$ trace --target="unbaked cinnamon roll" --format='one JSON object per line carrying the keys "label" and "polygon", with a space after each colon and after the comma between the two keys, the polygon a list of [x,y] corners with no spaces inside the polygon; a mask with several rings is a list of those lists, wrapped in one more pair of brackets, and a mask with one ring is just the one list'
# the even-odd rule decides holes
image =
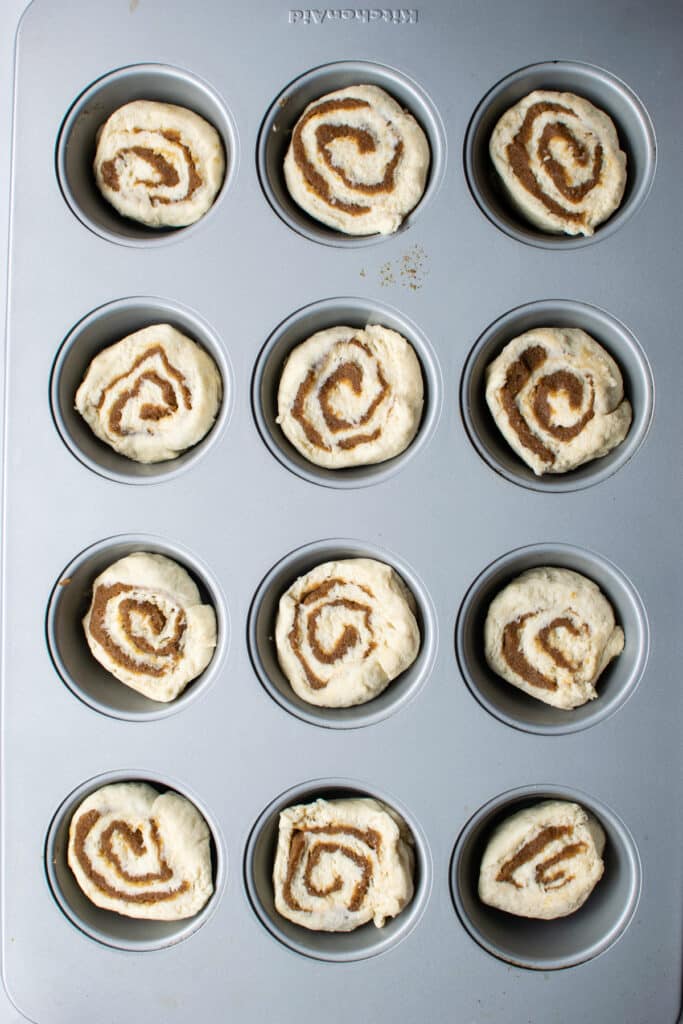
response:
{"label": "unbaked cinnamon roll", "polygon": [[156,101],[137,100],[115,110],[99,130],[94,168],[96,182],[103,196],[122,215],[152,227],[180,227],[189,225],[200,219],[212,205],[222,185],[225,172],[225,158],[221,139],[215,128],[200,116],[186,108]]}
{"label": "unbaked cinnamon roll", "polygon": [[161,794],[149,784],[131,782],[106,785],[88,796],[73,815],[69,828],[68,863],[81,890],[95,906],[129,917],[156,920],[178,920],[193,916],[206,904],[213,892],[209,829],[203,817],[191,802],[171,790]]}
{"label": "unbaked cinnamon roll", "polygon": [[396,231],[407,214],[417,205],[424,191],[430,160],[429,142],[417,121],[383,90],[373,85],[357,85],[329,93],[307,106],[294,128],[284,164],[285,181],[291,196],[303,210],[322,223],[350,235],[387,234]]}
{"label": "unbaked cinnamon roll", "polygon": [[577,803],[550,800],[520,811],[507,818],[493,833],[482,858],[479,882],[479,896],[484,903],[517,916],[548,920],[566,916],[578,910],[585,902],[602,876],[604,869],[602,855],[605,844],[605,834],[597,820]]}
{"label": "unbaked cinnamon roll", "polygon": [[632,407],[624,397],[623,380],[618,365],[602,346],[583,330],[564,328],[535,328],[510,341],[495,360],[486,369],[486,400],[497,426],[511,447],[537,475],[565,472],[607,454],[624,440],[632,422]]}
{"label": "unbaked cinnamon roll", "polygon": [[405,822],[394,810],[370,797],[327,800],[319,799],[313,803],[289,807],[280,814],[278,843],[273,874],[276,909],[282,916],[310,930],[334,932],[348,932],[370,921],[380,928],[386,920],[399,914],[412,898],[414,865],[413,838]]}
{"label": "unbaked cinnamon roll", "polygon": [[281,377],[278,392],[278,423],[286,436],[302,455],[314,464],[333,469],[384,462],[408,448],[418,429],[423,409],[423,380],[420,364],[411,345],[398,332],[376,325],[370,325],[364,329],[340,326],[318,332],[296,347],[289,356]]}
{"label": "unbaked cinnamon roll", "polygon": [[203,439],[213,425],[222,399],[222,379],[215,362],[198,344],[168,324],[155,324],[131,334],[100,352],[91,362],[75,396],[76,408],[96,436],[120,454],[140,463],[156,463],[174,458]]}
{"label": "unbaked cinnamon roll", "polygon": [[167,702],[176,698],[190,682],[202,673],[212,659],[217,640],[216,617],[213,607],[202,603],[198,588],[184,568],[164,555],[136,552],[115,562],[94,580],[91,606],[83,620],[86,638],[92,654],[102,666],[121,682],[152,700]]}
{"label": "unbaked cinnamon roll", "polygon": [[323,707],[347,707],[367,702],[379,694],[415,660],[420,646],[420,634],[415,615],[416,604],[413,596],[399,576],[390,566],[372,559],[355,558],[321,564],[294,583],[280,599],[275,635],[279,663],[294,692],[308,703]]}
{"label": "unbaked cinnamon roll", "polygon": [[501,591],[490,605],[484,627],[485,659],[496,674],[531,696],[557,708],[572,709],[598,697],[596,682],[606,667],[624,649],[624,632],[616,623],[612,607],[595,583],[582,575],[568,569],[540,567],[525,571]]}
{"label": "unbaked cinnamon roll", "polygon": [[615,126],[609,116],[585,99],[571,93],[538,90],[529,94],[508,110],[497,123],[490,140],[490,155],[510,200],[526,219],[544,231],[588,236],[618,208],[623,196],[626,180],[626,154],[621,150]]}

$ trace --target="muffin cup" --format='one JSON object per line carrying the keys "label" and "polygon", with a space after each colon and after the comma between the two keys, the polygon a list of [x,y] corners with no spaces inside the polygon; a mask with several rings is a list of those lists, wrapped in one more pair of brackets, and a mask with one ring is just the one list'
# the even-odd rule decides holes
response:
{"label": "muffin cup", "polygon": [[[141,722],[164,718],[183,710],[202,696],[220,673],[229,643],[229,621],[226,603],[219,585],[200,561],[184,548],[147,535],[122,535],[104,540],[84,550],[64,569],[54,587],[48,604],[46,628],[48,645],[55,668],[72,693],[90,707],[104,715],[133,722]],[[214,607],[217,623],[217,645],[210,663],[196,679],[192,680],[176,699],[168,703],[151,700],[118,680],[94,658],[88,645],[82,621],[91,603],[93,582],[97,576],[116,561],[138,551],[160,554],[172,559],[186,569],[198,587],[202,601]]]}
{"label": "muffin cup", "polygon": [[[604,721],[622,707],[635,691],[644,673],[649,651],[649,626],[644,606],[633,584],[619,569],[606,559],[590,551],[562,544],[541,544],[518,549],[498,559],[485,569],[472,585],[461,606],[456,627],[456,652],[460,670],[473,696],[495,717],[516,729],[550,736],[581,731]],[[596,583],[613,608],[616,622],[624,630],[625,646],[621,654],[610,662],[596,681],[598,697],[577,708],[566,710],[554,707],[527,694],[500,677],[488,666],[484,651],[484,625],[490,604],[499,592],[524,571],[541,566],[560,567],[578,572]]]}
{"label": "muffin cup", "polygon": [[[398,70],[374,62],[354,60],[329,64],[313,69],[291,82],[279,95],[268,110],[261,127],[257,147],[257,169],[264,194],[276,214],[293,230],[312,241],[339,247],[362,247],[385,240],[410,228],[441,185],[446,165],[446,138],[441,119],[432,100],[417,83]],[[360,84],[376,86],[383,89],[414,117],[427,136],[431,153],[431,161],[424,193],[416,207],[406,216],[398,230],[391,235],[352,236],[333,229],[317,221],[298,206],[287,189],[283,167],[293,130],[307,105],[334,91]]]}
{"label": "muffin cup", "polygon": [[[498,228],[520,242],[557,251],[577,249],[608,237],[625,224],[646,200],[654,179],[657,149],[653,125],[643,103],[626,84],[606,70],[585,63],[557,60],[524,67],[502,79],[486,94],[475,111],[468,127],[465,142],[465,172],[471,193],[485,216]],[[607,221],[597,226],[592,237],[570,236],[545,232],[528,222],[512,204],[506,193],[489,155],[489,140],[498,121],[506,111],[534,90],[570,92],[586,99],[610,116],[616,127],[621,149],[627,154],[626,187],[620,205]]]}
{"label": "muffin cup", "polygon": [[[533,785],[509,791],[489,801],[468,821],[457,840],[451,863],[451,891],[458,917],[472,938],[492,955],[517,967],[546,971],[572,967],[594,958],[614,944],[630,924],[638,904],[641,886],[641,864],[636,844],[628,829],[612,810],[595,798],[571,789],[553,785]],[[569,916],[550,921],[523,918],[483,904],[478,895],[478,881],[481,862],[487,844],[495,828],[514,813],[548,799],[572,801],[579,804],[595,816],[605,831],[604,874],[582,907]]]}
{"label": "muffin cup", "polygon": [[[432,885],[431,855],[426,838],[410,813],[391,797],[353,780],[335,778],[314,780],[289,789],[267,806],[254,825],[247,843],[244,862],[244,879],[249,900],[262,925],[280,942],[295,952],[314,959],[339,963],[350,962],[371,958],[391,949],[414,929],[424,912]],[[415,866],[414,879],[415,891],[412,899],[401,912],[379,929],[371,921],[350,932],[336,933],[309,930],[286,919],[275,910],[272,876],[277,844],[280,812],[292,805],[312,802],[319,798],[330,799],[371,797],[396,810],[406,821],[414,840]]]}
{"label": "muffin cup", "polygon": [[[74,214],[87,228],[109,241],[129,246],[152,246],[188,238],[215,212],[227,191],[237,167],[237,136],[232,117],[221,97],[208,84],[186,70],[162,64],[150,63],[123,67],[104,75],[84,90],[71,106],[60,129],[56,152],[56,171],[62,194]],[[180,228],[153,228],[120,215],[101,194],[96,183],[93,168],[99,129],[116,109],[134,100],[150,100],[182,106],[201,116],[213,126],[221,137],[226,163],[225,178],[210,210],[194,224]]]}
{"label": "muffin cup", "polygon": [[[441,372],[434,351],[426,337],[417,326],[393,308],[377,302],[359,298],[332,298],[317,302],[297,311],[281,323],[271,335],[258,357],[252,381],[252,406],[257,427],[266,445],[278,461],[292,472],[311,483],[337,488],[356,488],[382,482],[400,470],[427,445],[436,428],[441,410],[443,389]],[[424,405],[417,433],[406,449],[391,459],[369,465],[332,469],[316,465],[300,453],[285,435],[277,422],[279,382],[286,360],[292,350],[316,332],[338,326],[365,328],[370,324],[375,324],[398,332],[411,344],[420,363],[424,390]]]}
{"label": "muffin cup", "polygon": [[[340,539],[317,542],[293,551],[274,566],[259,585],[250,608],[248,624],[248,645],[253,666],[267,693],[289,713],[311,724],[336,729],[348,729],[371,725],[382,720],[407,705],[416,695],[430,674],[437,649],[437,626],[433,605],[423,584],[410,567],[384,550],[357,541]],[[414,596],[417,607],[415,613],[420,633],[420,647],[415,661],[387,686],[383,692],[366,703],[344,708],[318,707],[303,700],[294,691],[279,665],[274,634],[280,598],[298,578],[324,562],[358,557],[375,559],[393,567]]]}
{"label": "muffin cup", "polygon": [[[225,886],[227,871],[227,860],[223,838],[216,821],[195,795],[179,784],[146,771],[131,770],[127,771],[112,771],[96,776],[76,788],[59,806],[48,829],[45,845],[45,864],[47,879],[56,903],[73,925],[90,938],[104,945],[131,952],[140,952],[163,949],[186,939],[203,926],[215,911]],[[170,790],[175,791],[193,803],[205,819],[210,831],[210,844],[214,892],[202,909],[192,917],[175,921],[157,921],[131,918],[96,906],[83,892],[68,864],[67,857],[70,822],[81,803],[93,792],[106,785],[124,782],[144,782],[163,792]]]}
{"label": "muffin cup", "polygon": [[[587,304],[565,299],[549,299],[520,306],[501,316],[486,329],[470,352],[463,370],[460,393],[461,411],[466,430],[477,452],[491,468],[511,482],[533,490],[558,493],[582,489],[603,481],[629,462],[646,439],[654,414],[654,382],[648,361],[641,347],[627,327],[606,311]],[[632,404],[633,419],[625,439],[607,454],[564,473],[537,475],[512,449],[497,426],[486,401],[486,369],[500,353],[507,343],[527,331],[540,327],[579,328],[591,335],[616,360],[623,377],[625,398]]]}
{"label": "muffin cup", "polygon": [[[217,333],[194,311],[168,300],[152,297],[130,297],[101,306],[79,321],[68,334],[60,349],[53,366],[50,385],[50,395],[53,419],[63,441],[78,460],[94,472],[121,483],[148,484],[169,480],[193,466],[220,440],[229,420],[232,407],[232,373],[228,359]],[[222,397],[215,421],[205,436],[196,444],[172,459],[156,463],[140,463],[119,453],[97,437],[75,407],[76,393],[92,360],[104,349],[142,328],[166,322],[195,341],[210,355],[217,367],[222,379]]]}

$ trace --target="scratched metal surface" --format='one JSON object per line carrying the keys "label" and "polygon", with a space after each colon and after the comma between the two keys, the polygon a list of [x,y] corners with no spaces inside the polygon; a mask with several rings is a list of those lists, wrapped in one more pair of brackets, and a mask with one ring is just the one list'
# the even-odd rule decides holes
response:
{"label": "scratched metal surface", "polygon": [[[3,757],[3,979],[10,998],[26,1018],[45,1024],[80,1021],[262,1021],[567,1021],[671,1022],[680,1006],[682,892],[678,574],[680,486],[680,246],[683,217],[679,196],[682,18],[674,5],[622,0],[549,5],[543,1],[421,3],[417,20],[363,15],[299,17],[277,2],[190,5],[156,0],[53,3],[34,0],[18,37],[5,441]],[[583,490],[554,494],[521,487],[493,471],[471,444],[458,405],[463,369],[475,341],[499,316],[522,304],[551,298],[601,307],[631,330],[649,361],[656,388],[656,415],[642,448],[612,475]],[[560,252],[526,245],[495,227],[472,200],[463,169],[463,141],[473,111],[490,88],[519,67],[557,59],[594,63],[622,79],[641,98],[655,126],[659,157],[653,189],[641,209],[600,242]],[[642,600],[651,629],[649,660],[636,691],[609,717],[575,733],[546,735],[518,729],[486,710],[465,684],[455,653],[456,619],[470,585],[491,562],[523,546],[541,544],[597,553],[624,576]],[[417,326],[433,350],[442,405],[430,439],[397,471],[365,487],[324,487],[289,470],[262,440],[251,408],[253,375],[259,354],[275,328],[303,306],[344,297],[383,308]],[[581,794],[625,824],[642,868],[642,889],[634,918],[616,943],[585,963],[555,971],[522,969],[489,954],[464,929],[451,896],[451,863],[457,839],[475,812],[511,789],[536,786]],[[258,182],[256,156],[259,127],[276,97],[299,75],[336,61],[376,61],[417,82],[443,125],[442,176],[438,189],[398,235],[369,245],[324,246],[296,232],[272,210]],[[338,539],[338,549],[389,552],[423,587],[434,660],[410,700],[361,728],[326,728],[291,713],[260,682],[249,652],[247,622],[254,593],[274,566],[301,546]],[[103,304],[142,294],[187,307],[213,328],[232,368],[232,413],[218,441],[187,470],[140,487],[96,474],[62,442],[51,413],[49,387],[57,352],[76,322]],[[184,551],[216,581],[230,628],[226,655],[212,684],[174,715],[140,722],[102,714],[64,685],[46,647],[46,613],[55,582],[81,551],[110,537],[153,534],[151,545]],[[54,151],[62,122],[79,94],[102,75],[123,66],[159,62],[199,76],[221,97],[235,131],[236,157],[221,204],[197,229],[166,244],[119,245],[87,229],[66,204],[57,180]],[[361,791],[386,794],[419,829],[423,870],[419,914],[376,956],[331,963],[305,956],[277,940],[253,909],[248,839],[257,820],[284,791],[320,792],[341,779]],[[182,941],[153,951],[115,949],[83,934],[61,910],[48,883],[45,860],[48,831],[58,809],[76,788],[106,772],[156,779],[194,794],[216,828],[224,884],[205,924]],[[587,943],[596,920],[588,902],[573,942]],[[630,870],[615,832],[611,863],[614,875]]]}

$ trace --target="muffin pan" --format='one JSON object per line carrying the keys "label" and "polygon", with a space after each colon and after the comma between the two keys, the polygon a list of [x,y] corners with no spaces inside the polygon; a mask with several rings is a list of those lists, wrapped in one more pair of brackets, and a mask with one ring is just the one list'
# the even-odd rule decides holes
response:
{"label": "muffin pan", "polygon": [[[367,1021],[675,1021],[680,1006],[682,902],[679,643],[680,421],[679,269],[675,255],[683,227],[679,196],[682,23],[674,10],[617,0],[604,10],[581,0],[559,26],[544,4],[426,3],[413,13],[355,8],[298,11],[276,4],[208,3],[190,11],[177,2],[93,5],[33,0],[18,32],[7,351],[3,557],[3,982],[19,1016],[44,1024],[124,1015],[129,1024],[223,1020],[230,1010],[243,1022]],[[407,336],[422,363],[426,400],[419,430],[408,450],[385,464],[334,473],[307,463],[288,445],[275,420],[278,377],[289,350],[312,332],[336,324],[380,323]],[[308,101],[353,82],[379,84],[413,112],[429,138],[433,159],[424,197],[393,237],[345,238],[310,220],[288,199],[280,167],[291,128]],[[272,635],[279,596],[297,576],[326,559],[364,555],[392,564],[416,597],[422,644],[417,661],[372,702],[349,709],[318,709],[296,699],[278,667]],[[69,815],[90,791],[113,780],[141,780],[184,794],[197,805],[211,827],[215,893],[199,916],[173,925],[118,918],[87,903],[65,862]],[[342,935],[307,932],[276,915],[270,878],[279,811],[289,804],[342,793],[375,795],[405,816],[416,842],[416,897],[395,920]],[[498,436],[482,395],[486,366],[510,338],[534,326],[577,326],[588,330],[618,360],[635,417],[626,441],[609,455],[564,476],[535,478]],[[630,162],[622,207],[589,240],[542,235],[516,218],[501,198],[487,155],[487,134],[505,108],[538,86],[580,92],[612,114]],[[126,334],[156,321],[176,325],[211,353],[223,377],[223,402],[214,427],[199,445],[169,463],[141,467],[101,445],[73,409],[74,392],[92,356]],[[489,601],[515,574],[543,563],[576,569],[600,584],[626,634],[625,651],[605,670],[597,700],[570,713],[543,706],[490,674],[482,653],[481,628]],[[93,579],[107,564],[135,550],[160,551],[186,567],[217,612],[218,645],[211,663],[175,702],[156,705],[108,677],[91,656],[80,625]],[[211,211],[192,227],[158,232],[119,218],[97,194],[90,171],[97,129],[115,107],[138,97],[188,105],[217,127],[228,159],[225,183]],[[598,816],[607,834],[604,877],[581,911],[566,919],[531,923],[482,906],[476,895],[478,860],[492,827],[513,810],[549,796],[577,800]]]}

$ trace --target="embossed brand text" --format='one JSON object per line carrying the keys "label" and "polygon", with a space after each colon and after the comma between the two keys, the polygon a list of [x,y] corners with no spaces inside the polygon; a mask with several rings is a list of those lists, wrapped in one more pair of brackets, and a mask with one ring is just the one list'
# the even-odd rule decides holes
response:
{"label": "embossed brand text", "polygon": [[369,9],[347,8],[345,9],[290,9],[288,20],[290,24],[313,24],[320,25],[327,22],[354,21],[365,23],[382,22],[396,25],[409,24],[416,24],[418,20],[418,9]]}

